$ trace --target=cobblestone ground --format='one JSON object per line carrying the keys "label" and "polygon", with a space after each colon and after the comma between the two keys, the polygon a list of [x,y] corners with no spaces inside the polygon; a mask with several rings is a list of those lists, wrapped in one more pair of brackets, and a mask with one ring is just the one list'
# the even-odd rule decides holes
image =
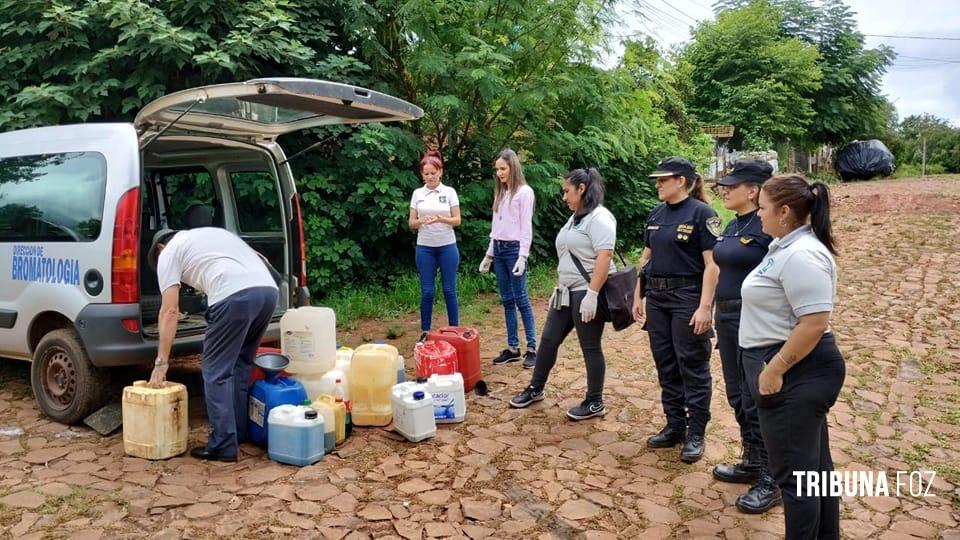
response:
{"label": "cobblestone ground", "polygon": [[[273,464],[257,449],[245,445],[239,464],[207,464],[185,456],[157,463],[123,456],[121,435],[101,439],[87,429],[53,424],[40,415],[28,387],[26,364],[3,362],[0,373],[0,532],[5,537],[136,538],[290,537],[353,538],[383,537],[556,538],[773,538],[783,536],[782,509],[760,517],[740,514],[732,504],[745,487],[714,482],[709,472],[714,464],[739,457],[738,429],[724,397],[718,357],[713,357],[714,395],[706,458],[693,466],[680,463],[676,449],[652,451],[643,442],[663,424],[654,369],[645,334],[634,328],[606,335],[608,416],[600,421],[568,422],[563,411],[581,399],[585,377],[573,337],[565,344],[545,401],[526,410],[510,410],[505,402],[530,376],[516,364],[483,368],[492,393],[484,398],[470,397],[466,423],[439,428],[437,438],[418,444],[405,443],[386,429],[360,429],[334,454],[313,467],[297,468]],[[841,398],[830,414],[833,456],[840,469],[936,470],[930,497],[846,498],[842,504],[842,532],[847,538],[960,538],[960,380],[960,241],[960,180],[914,180],[839,186],[835,191],[838,210],[836,225],[842,247],[839,301],[832,323],[849,365]],[[504,338],[498,310],[480,324],[487,359],[495,355]],[[201,400],[194,395],[191,408],[192,444],[206,439]],[[181,369],[170,376],[196,386],[196,370]],[[544,299],[536,306],[542,323]],[[398,345],[409,351],[410,337]]]}

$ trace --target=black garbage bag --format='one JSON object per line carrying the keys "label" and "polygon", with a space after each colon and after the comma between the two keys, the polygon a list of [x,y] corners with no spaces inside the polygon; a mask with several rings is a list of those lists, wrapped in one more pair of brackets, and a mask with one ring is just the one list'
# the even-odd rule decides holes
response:
{"label": "black garbage bag", "polygon": [[846,145],[838,152],[835,166],[838,173],[843,181],[860,180],[867,180],[876,176],[888,176],[892,174],[895,167],[893,155],[881,141],[875,140],[854,141]]}

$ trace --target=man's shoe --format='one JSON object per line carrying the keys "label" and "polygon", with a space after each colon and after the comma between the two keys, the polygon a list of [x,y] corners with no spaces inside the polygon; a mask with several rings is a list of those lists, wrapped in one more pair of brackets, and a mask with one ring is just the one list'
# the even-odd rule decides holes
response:
{"label": "man's shoe", "polygon": [[514,408],[524,408],[535,402],[544,400],[545,395],[543,389],[538,389],[530,385],[511,399],[510,406]]}
{"label": "man's shoe", "polygon": [[682,447],[680,456],[681,460],[687,463],[693,463],[700,460],[703,456],[705,449],[705,439],[703,435],[696,434],[698,435],[688,435]]}
{"label": "man's shoe", "polygon": [[422,343],[426,341],[428,337],[428,333],[427,331],[423,331],[418,340],[419,343]]}
{"label": "man's shoe", "polygon": [[762,449],[744,443],[741,461],[733,465],[719,464],[714,467],[713,472],[714,478],[723,482],[747,484],[751,485],[755,483],[759,480],[762,467],[759,454]]}
{"label": "man's shoe", "polygon": [[536,366],[537,355],[536,351],[528,349],[524,356],[523,363],[523,368],[528,369],[532,369]]}
{"label": "man's shoe", "polygon": [[606,410],[603,402],[599,399],[585,399],[581,404],[572,408],[567,412],[567,416],[575,421],[588,419],[594,417],[606,415]]}
{"label": "man's shoe", "polygon": [[667,448],[675,446],[685,440],[685,428],[676,428],[668,425],[662,429],[659,433],[647,439],[647,446],[651,448]]}
{"label": "man's shoe", "polygon": [[500,365],[520,360],[521,356],[519,350],[513,351],[508,348],[503,350],[498,357],[493,360],[493,365]]}
{"label": "man's shoe", "polygon": [[238,459],[237,455],[227,456],[217,453],[209,451],[206,447],[197,447],[192,449],[190,453],[192,457],[203,460],[236,463]]}
{"label": "man's shoe", "polygon": [[748,492],[738,498],[736,502],[736,507],[742,512],[748,514],[761,514],[782,503],[781,493],[774,480],[766,471],[762,471],[759,481],[751,487]]}

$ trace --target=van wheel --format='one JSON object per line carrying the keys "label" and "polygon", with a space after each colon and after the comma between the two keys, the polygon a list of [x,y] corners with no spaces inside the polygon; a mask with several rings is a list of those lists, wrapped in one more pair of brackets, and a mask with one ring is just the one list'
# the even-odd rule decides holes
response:
{"label": "van wheel", "polygon": [[93,366],[77,334],[72,329],[59,329],[48,333],[40,341],[34,353],[31,369],[31,384],[40,409],[50,418],[63,424],[73,424],[80,421],[96,409],[101,403],[107,382],[104,371]]}

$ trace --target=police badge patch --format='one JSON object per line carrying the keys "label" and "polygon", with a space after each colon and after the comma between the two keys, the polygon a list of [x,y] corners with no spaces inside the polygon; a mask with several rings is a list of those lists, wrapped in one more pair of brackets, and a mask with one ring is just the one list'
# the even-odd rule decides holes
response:
{"label": "police badge patch", "polygon": [[720,218],[715,216],[707,219],[705,223],[707,228],[710,233],[716,237],[719,237],[723,231],[722,226],[722,222]]}

